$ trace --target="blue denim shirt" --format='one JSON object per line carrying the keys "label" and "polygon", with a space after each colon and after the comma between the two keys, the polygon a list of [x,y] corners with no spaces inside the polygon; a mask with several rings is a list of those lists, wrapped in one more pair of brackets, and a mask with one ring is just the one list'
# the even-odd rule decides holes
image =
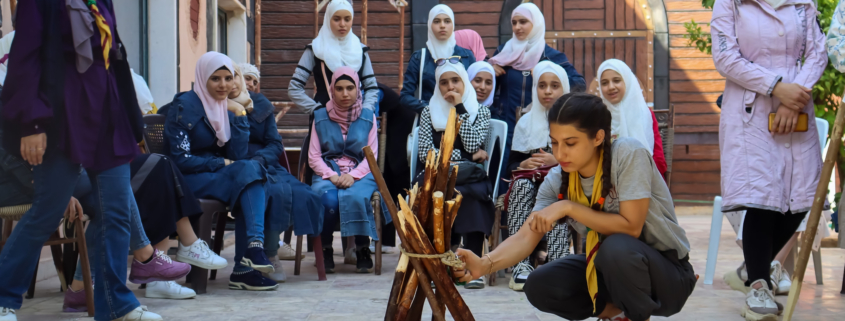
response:
{"label": "blue denim shirt", "polygon": [[[421,99],[417,99],[417,91],[419,86],[421,50],[420,50],[413,53],[413,54],[408,62],[404,76],[403,85],[400,96],[400,105],[406,108],[413,110],[419,114],[427,106],[436,86],[435,72],[436,66],[435,61],[432,57],[430,52],[426,49],[426,60],[424,69]],[[453,55],[457,56],[461,56],[461,62],[467,70],[476,61],[473,53],[469,50],[456,45]]]}

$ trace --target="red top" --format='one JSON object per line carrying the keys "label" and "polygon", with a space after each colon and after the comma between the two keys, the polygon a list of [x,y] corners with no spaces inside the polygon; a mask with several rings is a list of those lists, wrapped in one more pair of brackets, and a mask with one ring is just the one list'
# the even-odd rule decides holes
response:
{"label": "red top", "polygon": [[665,173],[668,167],[666,162],[662,140],[659,130],[658,122],[655,115],[653,111],[651,111],[652,118],[653,122],[654,140],[653,157],[655,164],[660,173],[665,177]]}

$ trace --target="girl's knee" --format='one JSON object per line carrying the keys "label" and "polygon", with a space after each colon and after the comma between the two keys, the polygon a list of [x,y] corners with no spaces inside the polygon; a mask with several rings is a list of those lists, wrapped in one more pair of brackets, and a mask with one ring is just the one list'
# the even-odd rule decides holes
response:
{"label": "girl's knee", "polygon": [[329,190],[325,191],[321,197],[321,201],[323,205],[326,209],[335,211],[335,212],[339,211],[339,207],[338,192],[337,190]]}

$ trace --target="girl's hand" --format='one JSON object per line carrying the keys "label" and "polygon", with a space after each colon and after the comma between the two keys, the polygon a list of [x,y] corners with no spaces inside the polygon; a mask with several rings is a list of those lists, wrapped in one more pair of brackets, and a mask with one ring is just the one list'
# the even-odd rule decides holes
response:
{"label": "girl's hand", "polygon": [[793,132],[797,126],[798,120],[799,112],[789,108],[784,105],[780,105],[776,112],[772,127],[772,134],[788,134]]}
{"label": "girl's hand", "polygon": [[338,175],[331,175],[333,176],[329,177],[330,182],[336,186],[336,187],[341,188],[341,185],[339,185],[340,176]]}
{"label": "girl's hand", "polygon": [[528,169],[528,170],[537,168],[543,165],[543,163],[541,159],[534,157],[532,157],[521,162],[519,167],[522,169]]}
{"label": "girl's hand", "polygon": [[474,153],[472,157],[474,162],[481,163],[482,163],[488,159],[488,155],[487,152],[481,149],[480,149],[475,153]]}
{"label": "girl's hand", "polygon": [[492,261],[488,259],[481,259],[471,251],[464,249],[458,249],[456,253],[459,259],[465,263],[465,267],[464,270],[456,270],[453,273],[453,277],[461,275],[460,271],[465,271],[463,276],[460,279],[456,278],[455,282],[468,282],[472,280],[477,279],[484,275],[486,272],[490,271]]}
{"label": "girl's hand", "polygon": [[237,116],[241,116],[245,110],[244,106],[239,103],[235,102],[232,100],[228,100],[227,110],[232,112]]}
{"label": "girl's hand", "polygon": [[68,205],[64,214],[65,217],[68,222],[76,221],[77,215],[83,215],[83,210],[80,203],[75,197],[71,197],[71,199]]}
{"label": "girl's hand", "polygon": [[45,153],[46,147],[47,137],[45,133],[41,133],[24,137],[21,138],[20,151],[22,158],[31,165],[34,166],[40,165],[43,161],[43,157]]}
{"label": "girl's hand", "polygon": [[502,75],[505,74],[505,70],[501,66],[493,64],[492,66],[493,66],[495,72],[497,77]]}
{"label": "girl's hand", "polygon": [[444,94],[444,99],[448,102],[453,105],[456,105],[462,103],[462,95],[459,93],[452,91],[451,91]]}
{"label": "girl's hand", "polygon": [[549,166],[558,164],[558,162],[554,156],[553,154],[547,153],[541,149],[538,153],[533,154],[532,157],[542,162],[542,166]]}
{"label": "girl's hand", "polygon": [[772,95],[779,99],[781,104],[795,111],[801,111],[810,102],[812,98],[811,96],[812,90],[798,84],[792,83],[778,82],[773,90]]}
{"label": "girl's hand", "polygon": [[344,189],[349,188],[354,184],[355,180],[350,174],[342,174],[338,180],[338,184],[336,186],[339,188]]}
{"label": "girl's hand", "polygon": [[526,221],[527,224],[530,224],[531,230],[537,233],[545,234],[552,230],[560,219],[564,218],[569,211],[565,209],[569,203],[566,199],[555,203],[539,211],[533,212]]}

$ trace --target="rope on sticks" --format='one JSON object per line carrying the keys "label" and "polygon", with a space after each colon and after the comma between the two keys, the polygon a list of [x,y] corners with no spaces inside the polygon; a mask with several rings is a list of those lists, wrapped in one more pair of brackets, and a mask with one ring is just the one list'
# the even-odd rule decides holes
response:
{"label": "rope on sticks", "polygon": [[409,257],[425,259],[439,259],[445,265],[457,268],[458,269],[464,269],[465,265],[456,255],[455,253],[451,251],[451,250],[441,254],[424,254],[410,253],[406,251],[400,247],[401,253]]}

